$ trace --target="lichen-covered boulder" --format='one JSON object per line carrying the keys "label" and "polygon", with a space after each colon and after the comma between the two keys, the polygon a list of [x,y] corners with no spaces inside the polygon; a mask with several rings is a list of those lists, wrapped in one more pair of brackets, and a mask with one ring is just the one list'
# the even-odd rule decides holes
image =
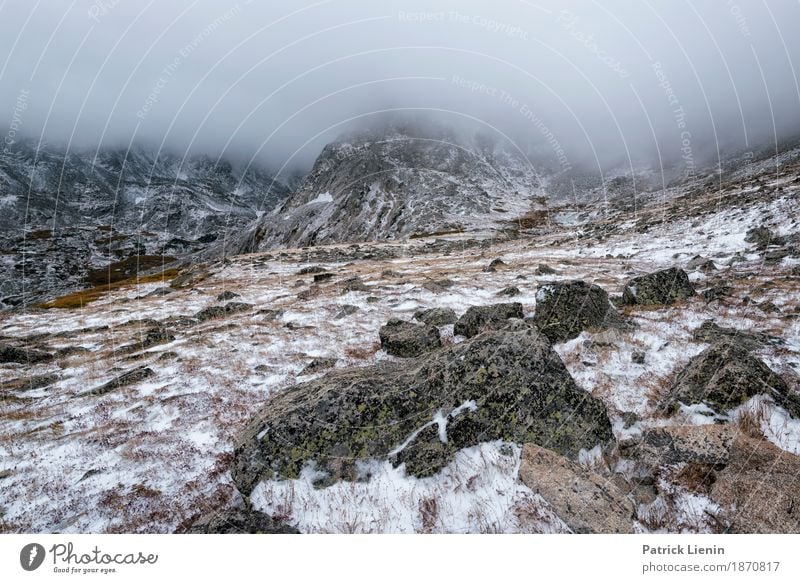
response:
{"label": "lichen-covered boulder", "polygon": [[750,352],[751,347],[745,343],[729,339],[716,342],[704,351],[690,360],[687,366],[678,375],[674,384],[660,405],[660,409],[667,411],[675,411],[680,405],[705,404],[718,413],[723,413],[740,405],[755,395],[768,395],[778,404],[783,407],[794,417],[800,418],[800,397],[792,393],[785,381],[762,361]]}
{"label": "lichen-covered boulder", "polygon": [[432,308],[419,310],[414,315],[415,319],[428,325],[435,326],[442,326],[454,324],[458,318],[454,310],[447,308]]}
{"label": "lichen-covered boulder", "polygon": [[696,292],[685,271],[674,267],[634,278],[628,281],[623,292],[623,301],[625,305],[670,305],[678,301],[695,295]]}
{"label": "lichen-covered boulder", "polygon": [[495,330],[501,328],[507,324],[507,320],[511,318],[524,318],[522,304],[516,302],[514,303],[503,303],[485,306],[478,306],[470,307],[465,314],[461,316],[455,324],[454,329],[454,334],[460,335],[470,338],[484,331],[491,330]]}
{"label": "lichen-covered boulder", "polygon": [[382,348],[390,355],[407,358],[416,357],[428,351],[441,347],[441,339],[438,329],[434,326],[409,322],[392,317],[379,331],[379,336]]}
{"label": "lichen-covered boulder", "polygon": [[554,343],[562,342],[576,337],[584,330],[601,328],[607,324],[609,320],[618,318],[616,312],[610,304],[608,294],[598,286],[579,281],[562,282],[543,284],[537,290],[537,300],[534,321],[540,330]]}
{"label": "lichen-covered boulder", "polygon": [[297,478],[305,468],[313,468],[319,485],[327,485],[341,479],[356,480],[369,476],[369,460],[388,460],[396,465],[404,463],[408,474],[425,477],[437,473],[461,449],[492,440],[537,444],[574,459],[580,451],[613,440],[610,422],[602,402],[577,386],[547,339],[534,328],[520,321],[500,331],[484,333],[462,343],[412,360],[379,363],[372,367],[336,370],[317,380],[298,385],[272,398],[238,437],[232,468],[233,480],[246,497],[262,478]]}

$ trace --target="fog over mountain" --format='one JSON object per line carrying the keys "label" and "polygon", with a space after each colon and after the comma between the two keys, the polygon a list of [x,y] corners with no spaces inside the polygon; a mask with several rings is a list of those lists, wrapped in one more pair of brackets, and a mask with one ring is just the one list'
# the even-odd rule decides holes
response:
{"label": "fog over mountain", "polygon": [[249,159],[287,172],[307,170],[324,144],[354,127],[372,125],[378,116],[399,112],[432,115],[448,125],[505,137],[555,160],[564,169],[661,159],[682,164],[689,175],[700,162],[714,161],[720,150],[746,150],[790,136],[800,129],[800,89],[792,62],[800,52],[794,24],[800,20],[800,6],[795,2],[649,0],[635,3],[613,0],[582,2],[504,0],[499,2],[398,0],[377,3],[348,0],[241,2],[201,0],[170,2],[110,0],[59,2],[5,3],[0,11],[0,105],[5,147],[22,137],[73,147],[117,147],[139,142],[176,151]]}

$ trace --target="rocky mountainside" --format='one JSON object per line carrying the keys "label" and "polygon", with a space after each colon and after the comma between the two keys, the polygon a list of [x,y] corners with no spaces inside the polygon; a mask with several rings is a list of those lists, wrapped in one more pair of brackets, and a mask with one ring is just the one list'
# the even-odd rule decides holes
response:
{"label": "rocky mountainside", "polygon": [[262,218],[232,251],[245,252],[281,247],[297,247],[335,243],[390,240],[457,231],[490,232],[501,230],[504,223],[542,205],[544,178],[536,163],[513,145],[478,136],[467,138],[441,127],[397,124],[380,130],[355,133],[326,146],[297,190],[272,213]]}
{"label": "rocky mountainside", "polygon": [[726,173],[711,183],[692,183],[640,208],[619,207],[613,217],[587,222],[545,220],[504,240],[466,232],[399,240],[273,250],[219,259],[85,295],[63,298],[54,307],[0,313],[0,531],[18,532],[800,532],[796,481],[800,466],[800,169],[796,150]]}
{"label": "rocky mountainside", "polygon": [[69,151],[45,146],[37,149],[32,142],[18,142],[0,157],[0,308],[39,302],[79,288],[115,281],[199,250],[252,223],[263,211],[270,210],[287,196],[287,188],[259,167],[246,169],[224,160],[217,161],[204,156],[182,157],[138,146],[129,150],[113,149]]}

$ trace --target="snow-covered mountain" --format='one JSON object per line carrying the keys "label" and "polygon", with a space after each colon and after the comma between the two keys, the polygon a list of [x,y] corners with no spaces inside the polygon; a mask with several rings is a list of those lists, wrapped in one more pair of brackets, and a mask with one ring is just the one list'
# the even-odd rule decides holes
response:
{"label": "snow-covered mountain", "polygon": [[183,157],[138,146],[128,150],[112,149],[67,151],[54,147],[36,147],[32,142],[19,142],[0,156],[0,274],[0,307],[31,303],[95,283],[90,276],[92,272],[126,261],[141,266],[169,263],[173,259],[199,250],[254,221],[262,212],[270,210],[287,196],[288,188],[263,169],[202,156]]}
{"label": "snow-covered mountain", "polygon": [[498,230],[503,223],[539,206],[545,192],[542,171],[519,147],[481,136],[466,138],[448,129],[433,125],[394,124],[382,129],[351,134],[326,146],[297,190],[281,205],[254,225],[242,242],[240,250],[247,251],[279,247],[295,247],[343,242],[379,241],[415,237],[438,232]]}

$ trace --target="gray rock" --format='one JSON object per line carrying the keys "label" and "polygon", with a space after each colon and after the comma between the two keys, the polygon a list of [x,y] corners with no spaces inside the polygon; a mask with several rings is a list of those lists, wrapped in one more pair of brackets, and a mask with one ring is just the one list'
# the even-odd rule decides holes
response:
{"label": "gray rock", "polygon": [[732,425],[698,425],[662,427],[646,430],[639,441],[627,455],[634,457],[653,467],[683,463],[694,463],[715,466],[725,466],[728,462],[730,449],[738,430]]}
{"label": "gray rock", "polygon": [[478,306],[470,307],[465,314],[460,317],[456,322],[454,328],[454,334],[461,335],[470,338],[486,330],[496,330],[506,325],[509,318],[524,318],[522,304],[518,303],[502,303],[485,306]]}
{"label": "gray rock", "polygon": [[363,282],[363,280],[359,277],[352,277],[343,281],[341,285],[342,287],[342,293],[355,292],[367,292],[371,291],[371,288]]}
{"label": "gray rock", "polygon": [[522,294],[518,287],[510,286],[503,289],[496,294],[499,296],[513,297]]}
{"label": "gray rock", "polygon": [[100,396],[108,393],[114,390],[140,382],[154,375],[154,371],[146,367],[138,367],[119,376],[101,386],[79,394],[79,396]]}
{"label": "gray rock", "polygon": [[334,367],[338,359],[331,357],[333,358],[316,358],[313,360],[302,370],[301,375],[306,375],[315,374]]}
{"label": "gray rock", "polygon": [[503,330],[482,334],[464,342],[417,359],[383,363],[367,368],[338,369],[319,379],[290,388],[271,399],[237,439],[231,475],[240,491],[247,497],[261,478],[296,478],[307,464],[313,463],[320,474],[319,484],[326,485],[341,479],[354,480],[365,477],[367,467],[358,460],[387,459],[396,464],[405,463],[408,474],[427,477],[439,471],[460,449],[493,440],[539,444],[574,459],[580,450],[608,443],[614,438],[603,403],[577,386],[545,337],[520,321]]}
{"label": "gray rock", "polygon": [[226,290],[218,295],[216,299],[221,302],[228,301],[238,297],[240,297],[240,295],[236,293],[229,290]]}
{"label": "gray rock", "polygon": [[414,315],[415,319],[425,324],[436,327],[454,324],[458,318],[454,310],[447,308],[433,308],[418,310]]}
{"label": "gray rock", "polygon": [[188,534],[299,534],[298,530],[294,527],[272,518],[261,512],[253,510],[237,509],[230,509],[214,512],[202,517],[188,529]]}
{"label": "gray rock", "polygon": [[327,270],[325,268],[317,265],[309,266],[300,269],[297,273],[299,275],[307,275],[314,274],[323,273]]}
{"label": "gray rock", "polygon": [[755,395],[766,394],[796,418],[800,418],[800,397],[791,392],[785,381],[768,367],[763,361],[752,355],[748,346],[734,339],[717,341],[704,351],[690,360],[689,364],[678,375],[666,398],[660,404],[659,409],[675,412],[681,403],[687,405],[704,403],[720,414],[740,405]]}
{"label": "gray rock", "polygon": [[0,344],[0,363],[34,364],[48,361],[53,359],[53,354],[38,350],[26,348],[22,348]]}
{"label": "gray rock", "polygon": [[360,310],[357,306],[347,304],[340,306],[340,309],[334,317],[334,319],[341,319],[353,314],[354,314]]}
{"label": "gray rock", "polygon": [[248,311],[252,309],[254,305],[238,302],[230,302],[222,306],[211,306],[202,310],[195,314],[194,318],[201,322],[226,317],[236,313]]}
{"label": "gray rock", "polygon": [[577,337],[583,330],[603,328],[611,321],[617,321],[617,313],[609,302],[608,294],[598,286],[579,281],[542,284],[538,289],[534,321],[541,331],[554,343],[562,342]]}
{"label": "gray rock", "polygon": [[765,250],[771,245],[781,245],[784,243],[783,239],[774,234],[769,228],[765,226],[752,228],[747,231],[745,238],[745,242],[753,244],[758,250]]}
{"label": "gray rock", "polygon": [[498,257],[490,262],[488,266],[484,268],[484,272],[495,272],[499,268],[505,267],[507,264]]}
{"label": "gray rock", "polygon": [[670,305],[678,301],[695,295],[695,291],[685,271],[674,267],[631,279],[625,286],[623,293],[623,302],[627,305]]}
{"label": "gray rock", "polygon": [[407,322],[393,317],[378,331],[381,343],[381,348],[391,355],[405,358],[416,357],[428,351],[441,347],[441,341],[439,331],[437,327],[430,325]]}
{"label": "gray rock", "polygon": [[541,264],[536,268],[535,273],[537,275],[553,275],[558,273],[556,270],[545,264]]}

